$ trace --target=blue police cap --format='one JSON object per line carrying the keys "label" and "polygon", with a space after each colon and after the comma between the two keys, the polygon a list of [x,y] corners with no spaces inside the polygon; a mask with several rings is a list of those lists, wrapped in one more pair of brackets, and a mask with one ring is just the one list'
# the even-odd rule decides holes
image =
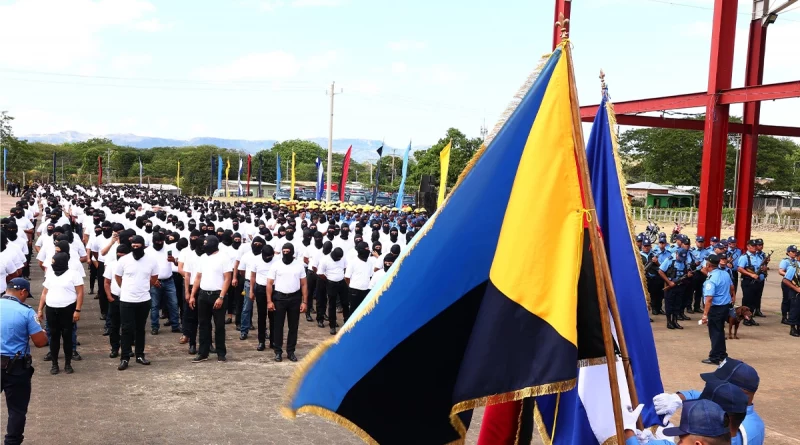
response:
{"label": "blue police cap", "polygon": [[30,283],[24,278],[18,277],[12,279],[8,284],[7,288],[18,290],[26,290],[30,295]]}
{"label": "blue police cap", "polygon": [[737,241],[735,237],[733,235],[726,240],[730,243],[736,243]]}
{"label": "blue police cap", "polygon": [[756,392],[760,383],[760,379],[755,369],[751,366],[741,361],[734,359],[728,358],[712,373],[704,373],[699,375],[704,381],[708,382],[712,380],[719,380],[731,383],[742,389],[752,392]]}
{"label": "blue police cap", "polygon": [[706,239],[702,236],[697,236],[696,239],[697,242],[704,242],[705,240]]}
{"label": "blue police cap", "polygon": [[651,246],[651,240],[648,238],[644,238],[642,241],[642,246]]}
{"label": "blue police cap", "polygon": [[715,236],[713,236],[710,238],[710,242],[712,243],[716,243],[719,242],[719,238]]}
{"label": "blue police cap", "polygon": [[699,398],[702,399],[710,400],[717,404],[727,413],[735,413],[742,414],[746,413],[748,404],[748,396],[738,387],[730,383],[719,380],[712,380],[706,384]]}
{"label": "blue police cap", "polygon": [[713,245],[714,250],[715,249],[726,249],[726,246],[722,243],[717,243]]}
{"label": "blue police cap", "polygon": [[792,252],[796,253],[797,251],[797,247],[794,245],[793,245],[788,246],[786,250],[788,254],[788,252]]}
{"label": "blue police cap", "polygon": [[666,243],[667,241],[666,237],[662,237],[660,238],[659,238],[658,242],[661,243]]}
{"label": "blue police cap", "polygon": [[710,400],[701,399],[684,402],[680,420],[680,425],[676,427],[667,428],[663,430],[663,435],[673,437],[675,436],[694,435],[706,437],[716,437],[721,436],[729,432],[729,428],[725,423],[725,412],[720,406]]}

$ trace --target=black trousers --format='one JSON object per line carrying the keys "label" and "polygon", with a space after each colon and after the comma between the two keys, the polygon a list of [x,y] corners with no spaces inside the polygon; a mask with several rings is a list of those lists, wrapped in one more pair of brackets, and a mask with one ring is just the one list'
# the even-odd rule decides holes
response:
{"label": "black trousers", "polygon": [[646,278],[647,288],[648,292],[650,296],[650,300],[651,310],[657,312],[662,309],[662,302],[664,297],[664,293],[663,288],[664,282],[660,276]]}
{"label": "black trousers", "polygon": [[681,311],[687,308],[691,308],[693,295],[694,295],[694,286],[695,280],[694,276],[686,280],[680,287],[684,292],[680,301],[681,305],[680,307]]}
{"label": "black trousers", "polygon": [[183,321],[185,309],[184,304],[185,299],[184,280],[184,275],[174,271],[172,275],[176,290],[176,295],[178,304],[179,312],[179,317],[182,323]]}
{"label": "black trousers", "polygon": [[25,369],[20,366],[15,366],[14,369],[0,371],[0,386],[5,394],[8,415],[7,426],[4,445],[15,445],[23,443],[27,412],[31,394],[31,379],[35,369],[32,367]]}
{"label": "black trousers", "polygon": [[72,341],[73,317],[76,307],[76,302],[62,308],[55,308],[45,305],[45,313],[51,334],[50,345],[50,352],[52,356],[52,362],[57,365],[59,354],[62,337],[64,346],[65,364],[70,364],[71,362],[73,348]]}
{"label": "black trousers", "polygon": [[291,294],[287,294],[276,292],[273,295],[273,302],[275,306],[274,333],[274,349],[276,353],[282,353],[283,347],[283,334],[284,322],[288,323],[288,333],[286,345],[286,351],[291,354],[295,351],[297,342],[300,311],[300,306],[302,302],[302,295],[300,291]]}
{"label": "black trousers", "polygon": [[225,333],[225,305],[223,299],[223,306],[218,309],[213,308],[214,304],[220,295],[220,291],[205,291],[201,289],[198,293],[198,297],[196,303],[199,328],[199,355],[206,356],[209,354],[211,342],[211,320],[213,316],[215,328],[214,336],[216,352],[218,356],[222,357],[226,356]]}
{"label": "black trousers", "polygon": [[267,335],[267,321],[269,321],[269,344],[271,348],[274,344],[275,320],[275,313],[267,309],[266,287],[261,285],[255,284],[255,300],[257,312],[257,335],[259,343],[266,343]]}
{"label": "black trousers", "polygon": [[328,309],[329,322],[331,327],[335,327],[338,326],[336,309],[338,300],[343,309],[343,320],[346,322],[349,317],[350,313],[348,298],[348,287],[343,278],[341,281],[334,281],[328,280],[327,285]]}
{"label": "black trousers", "polygon": [[792,289],[787,286],[782,280],[781,283],[782,298],[781,305],[781,311],[782,317],[785,317],[788,312],[789,312],[791,295],[794,293]]}
{"label": "black trousers", "polygon": [[313,295],[309,290],[309,296],[313,296],[316,302],[316,321],[320,322],[324,322],[324,315],[327,311],[327,303],[328,299],[327,294],[327,281],[320,278],[316,275],[316,282],[315,289]]}
{"label": "black trousers", "polygon": [[[315,295],[318,279],[316,274],[313,269],[307,268],[306,270],[307,286],[309,299],[314,298],[313,302],[316,301]],[[312,313],[312,301],[309,301],[309,304],[307,304],[306,314],[309,315]]]}
{"label": "black trousers", "polygon": [[135,357],[144,357],[145,339],[145,328],[150,315],[151,307],[151,299],[141,302],[120,302],[121,336],[121,358],[128,360],[132,357],[132,344],[135,343]]}
{"label": "black trousers", "polygon": [[792,292],[794,294],[790,296],[790,300],[788,316],[788,322],[792,325],[796,326],[800,325],[800,294]]}
{"label": "black trousers", "polygon": [[732,279],[734,287],[734,292],[738,291],[739,281],[739,274],[735,267],[732,273]]}
{"label": "black trousers", "polygon": [[[183,322],[182,330],[182,334],[187,337],[188,337],[190,346],[197,344],[198,316],[197,303],[194,309],[189,306],[188,301],[184,298],[182,305],[184,309],[183,311],[182,324]],[[189,285],[189,292],[191,296],[193,285]]]}
{"label": "black trousers", "polygon": [[664,291],[665,297],[665,311],[667,315],[676,315],[680,314],[682,306],[682,299],[685,293],[685,286],[681,285],[669,288]]}
{"label": "black trousers", "polygon": [[698,271],[696,271],[692,279],[694,299],[692,304],[686,308],[693,307],[693,311],[702,311],[703,299],[703,285],[707,277],[708,276]]}
{"label": "black trousers", "polygon": [[[108,311],[109,303],[106,295],[103,276],[105,268],[104,262],[98,262],[98,266],[96,270],[97,276],[97,292],[100,309],[102,315],[107,315]],[[90,265],[92,264],[90,261]]]}
{"label": "black trousers", "polygon": [[760,297],[763,290],[764,283],[765,282],[748,278],[743,278],[741,283],[743,292],[742,305],[746,306],[754,312],[760,305]]}
{"label": "black trousers", "polygon": [[708,316],[708,330],[711,343],[711,349],[709,353],[709,359],[720,362],[727,358],[726,345],[726,337],[724,327],[729,314],[730,305],[715,305],[710,308]]}
{"label": "black trousers", "polygon": [[368,294],[370,289],[363,290],[350,288],[349,291],[349,300],[350,314],[353,314],[363,301]]}
{"label": "black trousers", "polygon": [[121,324],[121,317],[119,296],[113,295],[114,301],[108,303],[108,312],[107,316],[111,318],[111,325],[109,337],[110,345],[112,351],[119,351],[120,347],[120,342],[121,336],[120,332]]}
{"label": "black trousers", "polygon": [[237,286],[230,285],[226,296],[227,308],[227,313],[230,315],[235,315],[235,324],[240,325],[243,302],[244,273],[242,273],[237,275]]}
{"label": "black trousers", "polygon": [[[100,288],[104,287],[100,284],[103,280],[102,273],[98,274],[98,268],[95,267],[90,257],[89,265],[89,269],[90,275],[89,279],[90,285],[90,291],[94,291],[96,280]],[[87,252],[90,256],[91,258],[91,253]]]}

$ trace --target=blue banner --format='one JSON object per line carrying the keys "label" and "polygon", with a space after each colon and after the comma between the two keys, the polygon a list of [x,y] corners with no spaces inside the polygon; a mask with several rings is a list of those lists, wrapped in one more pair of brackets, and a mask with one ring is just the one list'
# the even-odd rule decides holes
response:
{"label": "blue banner", "polygon": [[3,181],[4,187],[7,187],[7,157],[8,151],[7,149],[3,149]]}
{"label": "blue banner", "polygon": [[281,163],[280,156],[276,154],[276,191],[280,191],[281,175]]}
{"label": "blue banner", "polygon": [[217,169],[217,189],[222,189],[222,181],[223,161],[221,155],[218,156]]}
{"label": "blue banner", "polygon": [[318,156],[316,159],[317,176],[316,195],[315,199],[319,201],[322,200],[322,196],[324,192],[323,171],[323,164],[320,158]]}
{"label": "blue banner", "polygon": [[399,209],[403,208],[402,207],[404,194],[405,181],[406,181],[408,165],[409,157],[411,146],[411,141],[409,144],[404,154],[402,171],[402,175],[401,182],[399,187],[398,194],[395,206]]}
{"label": "blue banner", "polygon": [[142,186],[143,166],[140,156],[139,158],[139,186]]}

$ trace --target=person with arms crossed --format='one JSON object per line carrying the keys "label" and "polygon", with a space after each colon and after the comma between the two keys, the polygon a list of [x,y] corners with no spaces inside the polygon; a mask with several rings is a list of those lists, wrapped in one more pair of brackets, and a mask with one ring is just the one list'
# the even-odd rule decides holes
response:
{"label": "person with arms crossed", "polygon": [[208,360],[211,343],[211,320],[213,316],[215,327],[214,338],[216,345],[216,353],[220,362],[226,362],[225,327],[225,317],[224,298],[231,284],[233,265],[229,257],[220,250],[218,237],[211,235],[206,237],[203,247],[205,256],[201,257],[196,265],[192,294],[189,301],[190,308],[197,308],[199,331],[199,351],[192,363],[198,363]]}
{"label": "person with arms crossed", "polygon": [[144,365],[150,365],[150,361],[146,359],[144,354],[145,342],[145,329],[151,306],[150,287],[155,285],[158,280],[159,266],[154,258],[145,254],[145,239],[141,236],[136,234],[131,240],[131,254],[125,256],[118,260],[114,276],[120,288],[121,349],[122,353],[120,363],[118,367],[120,371],[127,369],[132,353],[132,344],[135,338],[135,359],[137,363]]}

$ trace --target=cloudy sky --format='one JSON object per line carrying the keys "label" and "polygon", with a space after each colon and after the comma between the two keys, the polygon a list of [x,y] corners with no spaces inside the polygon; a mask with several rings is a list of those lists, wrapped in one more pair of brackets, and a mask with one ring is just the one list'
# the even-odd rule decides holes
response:
{"label": "cloudy sky", "polygon": [[[0,41],[4,42],[0,65],[0,108],[16,116],[15,131],[18,135],[72,130],[97,134],[124,133],[186,139],[199,136],[252,139],[328,136],[330,82],[337,81],[334,137],[384,139],[393,146],[434,143],[450,126],[476,137],[484,120],[490,128],[541,55],[551,48],[552,0],[414,0],[394,1],[372,0],[99,0],[0,0]],[[575,0],[573,8],[572,33],[581,103],[597,103],[599,94],[598,71],[604,68],[614,101],[706,90],[713,0]],[[800,3],[769,28],[765,83],[799,79]],[[782,100],[763,105],[762,123],[800,126],[800,100]],[[751,2],[742,0],[737,29],[734,86],[742,86]],[[731,111],[741,115],[740,105]]]}

